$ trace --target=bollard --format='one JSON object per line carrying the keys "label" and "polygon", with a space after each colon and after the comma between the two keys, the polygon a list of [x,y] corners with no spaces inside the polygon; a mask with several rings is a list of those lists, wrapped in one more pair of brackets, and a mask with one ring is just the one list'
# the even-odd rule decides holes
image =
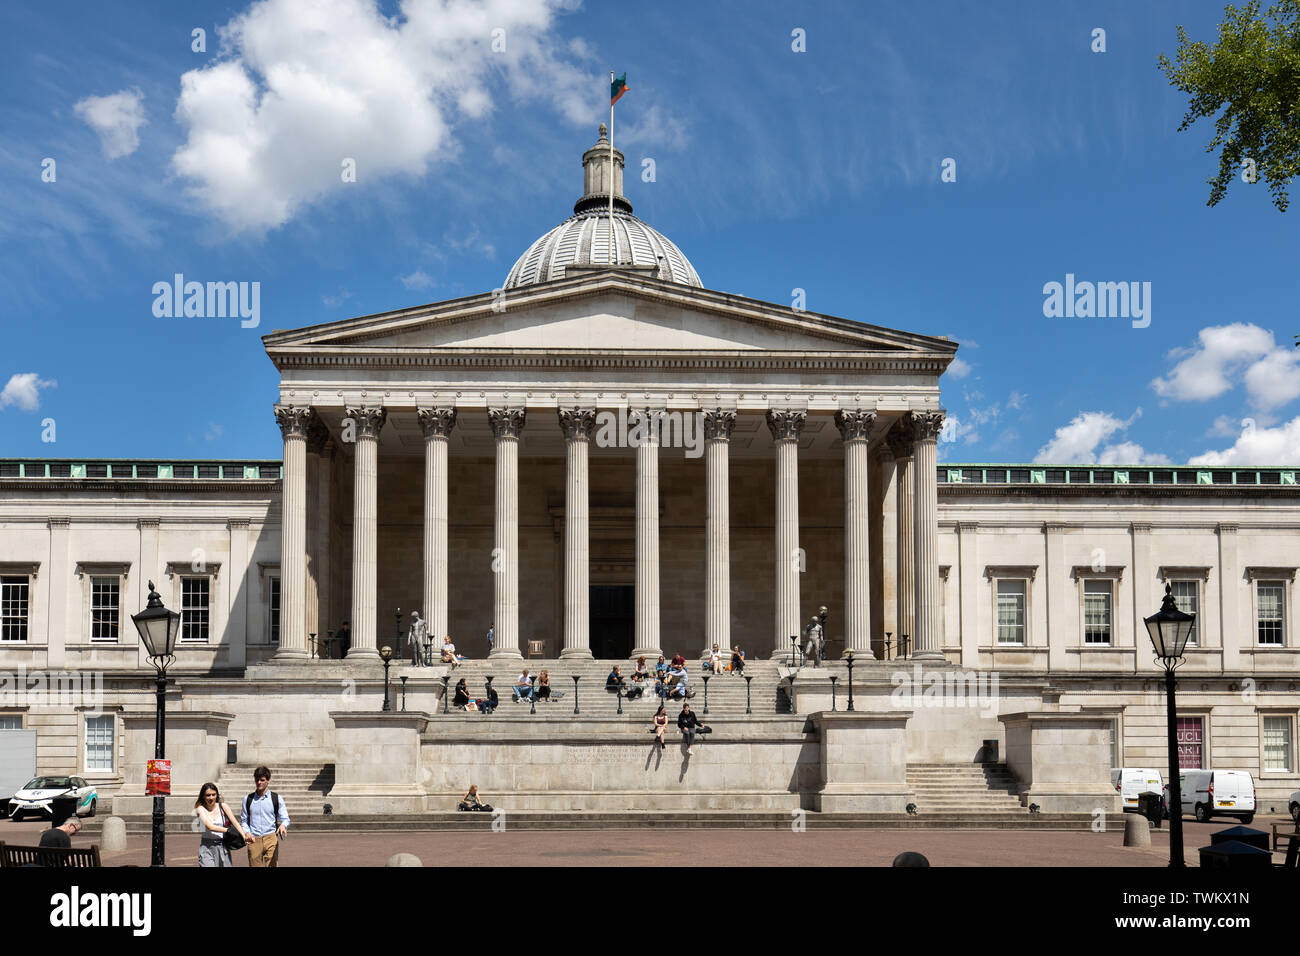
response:
{"label": "bollard", "polygon": [[100,848],[103,853],[124,851],[127,847],[126,828],[124,819],[117,816],[108,816],[103,821]]}
{"label": "bollard", "polygon": [[400,853],[390,856],[384,867],[422,867],[423,865],[419,857],[408,853]]}
{"label": "bollard", "polygon": [[1147,847],[1151,846],[1150,823],[1145,816],[1134,813],[1125,813],[1125,822],[1123,846],[1128,847]]}
{"label": "bollard", "polygon": [[892,862],[890,867],[904,867],[929,868],[930,864],[927,858],[923,855],[917,852],[911,851],[906,851],[897,855]]}

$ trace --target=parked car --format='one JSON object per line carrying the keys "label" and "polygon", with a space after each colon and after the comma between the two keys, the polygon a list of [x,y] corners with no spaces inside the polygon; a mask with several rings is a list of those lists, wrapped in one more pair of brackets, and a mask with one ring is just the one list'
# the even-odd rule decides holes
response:
{"label": "parked car", "polygon": [[1138,812],[1138,798],[1141,793],[1150,792],[1161,794],[1164,786],[1163,778],[1159,770],[1146,768],[1112,768],[1110,781],[1122,798],[1122,805],[1125,812]]}
{"label": "parked car", "polygon": [[1293,820],[1300,825],[1300,789],[1291,793],[1288,802],[1289,812]]}
{"label": "parked car", "polygon": [[[1253,778],[1248,771],[1234,770],[1188,770],[1180,774],[1180,792],[1183,814],[1191,813],[1198,822],[1207,822],[1214,817],[1228,817],[1238,819],[1245,824],[1252,823],[1256,809],[1256,796]],[[1168,806],[1168,786],[1164,790],[1165,802]]]}
{"label": "parked car", "polygon": [[9,818],[17,822],[25,814],[43,814],[52,820],[63,815],[62,810],[68,810],[79,816],[94,816],[97,808],[97,790],[82,778],[74,776],[43,776],[33,778],[9,799]]}

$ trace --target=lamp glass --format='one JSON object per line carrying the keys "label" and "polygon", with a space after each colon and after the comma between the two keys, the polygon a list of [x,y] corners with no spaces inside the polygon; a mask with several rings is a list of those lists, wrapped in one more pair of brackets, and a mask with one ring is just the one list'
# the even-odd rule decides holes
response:
{"label": "lamp glass", "polygon": [[173,656],[179,629],[180,614],[159,606],[149,608],[132,617],[149,657],[158,658]]}

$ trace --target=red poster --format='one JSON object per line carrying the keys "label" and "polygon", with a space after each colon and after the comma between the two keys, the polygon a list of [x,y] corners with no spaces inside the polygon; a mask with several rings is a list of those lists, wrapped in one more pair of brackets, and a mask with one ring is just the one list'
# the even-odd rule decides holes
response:
{"label": "red poster", "polygon": [[171,761],[167,759],[152,759],[147,761],[146,776],[146,796],[170,796]]}
{"label": "red poster", "polygon": [[1179,763],[1181,769],[1200,769],[1203,765],[1203,724],[1201,718],[1177,718],[1177,736]]}

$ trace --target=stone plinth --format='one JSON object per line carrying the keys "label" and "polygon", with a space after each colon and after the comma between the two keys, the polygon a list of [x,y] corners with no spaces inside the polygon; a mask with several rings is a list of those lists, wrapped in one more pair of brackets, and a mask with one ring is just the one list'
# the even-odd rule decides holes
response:
{"label": "stone plinth", "polygon": [[425,771],[421,763],[420,739],[432,715],[422,712],[352,712],[334,711],[329,714],[334,723],[337,754],[335,783],[329,794],[329,800],[338,814],[368,813],[419,813],[429,809],[425,795]]}
{"label": "stone plinth", "polygon": [[1109,734],[1113,720],[1119,715],[1117,710],[1099,708],[1072,712],[1045,708],[1041,711],[1003,714],[999,718],[1006,728],[1007,766],[1021,779],[1021,805],[1038,804],[1043,812],[1093,812],[1099,808],[1108,813],[1121,811],[1120,799],[1109,782],[1110,756]]}
{"label": "stone plinth", "polygon": [[[165,753],[171,764],[171,797],[166,799],[167,813],[191,812],[201,786],[217,779],[226,758],[226,743],[229,727],[236,715],[212,711],[182,711],[169,709],[166,714]],[[122,762],[123,786],[111,800],[111,813],[120,816],[152,812],[153,798],[145,795],[146,764],[155,754],[156,713],[152,710],[124,712],[121,716],[125,740]],[[176,705],[169,700],[169,708]]]}
{"label": "stone plinth", "polygon": [[819,712],[809,717],[818,732],[821,788],[814,796],[812,809],[827,812],[903,812],[907,803],[908,787],[906,776],[906,727],[912,711],[898,710],[882,713],[860,713],[856,711]]}

